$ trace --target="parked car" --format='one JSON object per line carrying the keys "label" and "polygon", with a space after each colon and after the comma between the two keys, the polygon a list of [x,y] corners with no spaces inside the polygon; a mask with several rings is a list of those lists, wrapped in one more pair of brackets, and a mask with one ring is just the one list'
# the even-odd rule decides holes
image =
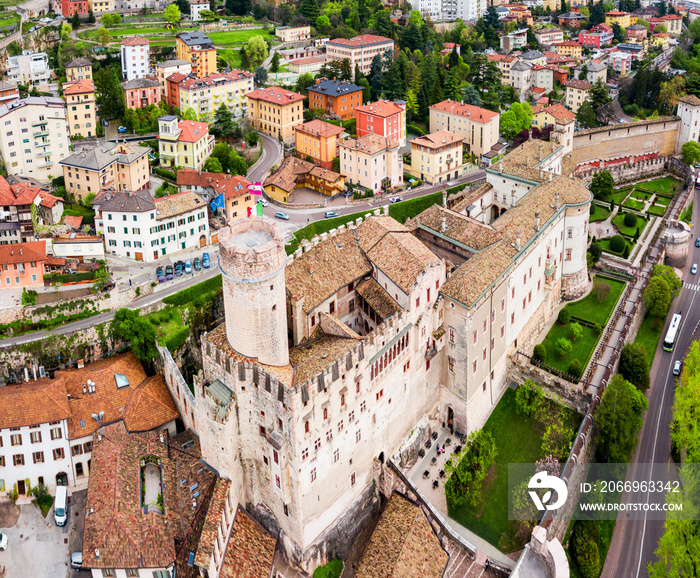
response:
{"label": "parked car", "polygon": [[326,211],[324,215],[325,218],[332,218],[341,216],[338,213],[334,211]]}
{"label": "parked car", "polygon": [[192,273],[192,265],[190,260],[189,259],[185,261],[184,269],[185,273],[189,274]]}
{"label": "parked car", "polygon": [[175,266],[175,276],[178,277],[182,275],[183,273],[183,268],[182,264],[178,262]]}
{"label": "parked car", "polygon": [[695,246],[698,247],[700,247],[700,237],[698,237],[695,242]]}
{"label": "parked car", "polygon": [[202,266],[207,270],[210,266],[210,259],[209,254],[208,252],[204,252],[202,258]]}
{"label": "parked car", "polygon": [[67,487],[60,485],[56,487],[56,492],[53,505],[54,509],[54,519],[55,525],[61,527],[66,524],[67,516]]}
{"label": "parked car", "polygon": [[698,266],[696,262],[694,265],[693,263],[691,270],[691,274],[695,275],[696,274],[698,270]]}
{"label": "parked car", "polygon": [[289,215],[281,211],[277,211],[275,214],[275,217],[279,219],[285,220],[289,220]]}
{"label": "parked car", "polygon": [[8,538],[6,534],[4,534],[0,533],[0,551],[5,551],[8,545]]}
{"label": "parked car", "polygon": [[128,132],[128,128],[124,126],[119,126],[118,128],[118,132],[121,133],[126,133]]}
{"label": "parked car", "polygon": [[195,257],[194,261],[193,262],[193,266],[195,271],[200,271],[202,267],[201,264],[199,257]]}
{"label": "parked car", "polygon": [[166,280],[172,280],[173,278],[173,266],[171,265],[167,265],[165,269],[165,276]]}
{"label": "parked car", "polygon": [[390,198],[390,202],[393,203],[399,202],[403,201],[403,198],[401,196],[398,196]]}
{"label": "parked car", "polygon": [[71,568],[78,571],[82,571],[82,562],[83,564],[82,552],[78,551],[71,554],[70,563]]}
{"label": "parked car", "polygon": [[344,194],[345,197],[348,198],[353,196],[355,194],[351,191],[346,191]]}
{"label": "parked car", "polygon": [[156,276],[157,278],[164,277],[164,272],[163,267],[158,266],[156,270]]}
{"label": "parked car", "polygon": [[680,375],[682,366],[682,362],[680,360],[676,360],[673,367],[673,375],[677,375],[676,376]]}
{"label": "parked car", "polygon": [[262,199],[257,202],[260,203],[261,203],[263,207],[267,207],[269,204],[266,200]]}

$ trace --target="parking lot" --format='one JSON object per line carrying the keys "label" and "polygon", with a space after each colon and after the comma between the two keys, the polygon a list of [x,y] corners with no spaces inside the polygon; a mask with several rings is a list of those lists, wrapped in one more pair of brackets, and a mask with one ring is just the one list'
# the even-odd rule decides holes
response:
{"label": "parking lot", "polygon": [[73,493],[69,502],[68,512],[69,518],[64,527],[57,527],[54,523],[52,509],[43,519],[39,509],[32,503],[16,506],[10,502],[0,504],[0,532],[8,536],[8,546],[6,551],[0,553],[0,568],[5,567],[7,573],[5,578],[43,578],[76,577],[81,575],[69,568],[70,552],[81,550],[84,519],[84,508],[87,495],[87,490]]}

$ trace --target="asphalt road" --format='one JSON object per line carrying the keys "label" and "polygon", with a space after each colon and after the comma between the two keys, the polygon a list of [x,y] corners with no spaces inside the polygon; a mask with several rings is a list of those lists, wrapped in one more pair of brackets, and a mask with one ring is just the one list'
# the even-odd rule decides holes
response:
{"label": "asphalt road", "polygon": [[[700,283],[700,276],[689,274],[693,263],[700,263],[700,248],[696,248],[693,242],[683,274],[684,286],[670,311],[660,339],[651,369],[651,387],[647,394],[649,404],[631,468],[637,468],[640,472],[633,478],[628,474],[628,479],[648,479],[650,471],[648,467],[635,466],[635,464],[665,464],[670,477],[675,478],[675,466],[671,457],[671,443],[670,428],[675,389],[675,376],[671,375],[674,361],[683,358],[693,339],[693,334],[700,317],[700,299],[697,291],[686,285]],[[656,520],[630,520],[618,519],[602,577],[607,578],[641,578],[647,576],[647,565],[657,559],[655,553],[665,522]],[[671,318],[676,313],[682,314],[682,324],[673,352],[664,352],[661,346]],[[646,494],[630,496],[630,500],[652,503],[664,501],[664,494]],[[692,223],[697,223],[700,216],[700,209],[696,191]],[[693,241],[696,234],[693,226]]]}

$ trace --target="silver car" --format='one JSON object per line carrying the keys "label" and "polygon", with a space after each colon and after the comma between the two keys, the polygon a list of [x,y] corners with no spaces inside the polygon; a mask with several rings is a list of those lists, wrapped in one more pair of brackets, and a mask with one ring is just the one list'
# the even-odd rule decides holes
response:
{"label": "silver car", "polygon": [[682,363],[680,360],[676,360],[673,367],[673,375],[677,375],[676,376],[680,375],[681,371]]}

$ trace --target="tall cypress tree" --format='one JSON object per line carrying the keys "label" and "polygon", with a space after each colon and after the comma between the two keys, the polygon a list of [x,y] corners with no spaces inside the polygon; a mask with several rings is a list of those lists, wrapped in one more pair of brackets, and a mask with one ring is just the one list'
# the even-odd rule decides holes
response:
{"label": "tall cypress tree", "polygon": [[300,7],[301,12],[311,23],[315,23],[317,18],[321,15],[320,9],[317,0],[302,0]]}

